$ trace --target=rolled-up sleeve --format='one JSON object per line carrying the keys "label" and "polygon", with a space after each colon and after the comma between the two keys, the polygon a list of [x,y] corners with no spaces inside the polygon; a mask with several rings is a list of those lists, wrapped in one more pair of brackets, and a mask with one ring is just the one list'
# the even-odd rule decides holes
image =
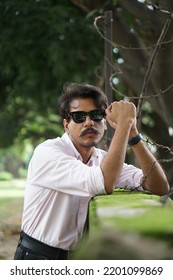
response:
{"label": "rolled-up sleeve", "polygon": [[37,148],[31,161],[29,166],[28,177],[28,183],[36,186],[40,186],[50,188],[62,192],[74,195],[86,196],[90,196],[92,197],[98,194],[105,194],[104,181],[103,175],[100,166],[88,166],[76,158],[67,154],[61,149],[52,150],[43,146]]}
{"label": "rolled-up sleeve", "polygon": [[143,178],[143,174],[142,170],[132,165],[128,164],[124,164],[123,167],[121,174],[119,178],[118,182],[117,182],[115,187],[118,188],[122,188],[133,189],[141,187],[141,185]]}

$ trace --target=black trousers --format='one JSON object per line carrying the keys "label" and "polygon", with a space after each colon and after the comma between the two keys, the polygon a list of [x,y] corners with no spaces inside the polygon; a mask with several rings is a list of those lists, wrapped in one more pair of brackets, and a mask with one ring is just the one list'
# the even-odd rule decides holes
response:
{"label": "black trousers", "polygon": [[37,240],[33,238],[22,232],[20,236],[19,242],[16,251],[15,250],[14,260],[65,260],[69,259],[69,251],[53,247],[52,247]]}
{"label": "black trousers", "polygon": [[41,255],[32,250],[29,249],[21,245],[19,245],[16,250],[14,257],[14,260],[47,260],[52,258],[49,258],[43,255]]}

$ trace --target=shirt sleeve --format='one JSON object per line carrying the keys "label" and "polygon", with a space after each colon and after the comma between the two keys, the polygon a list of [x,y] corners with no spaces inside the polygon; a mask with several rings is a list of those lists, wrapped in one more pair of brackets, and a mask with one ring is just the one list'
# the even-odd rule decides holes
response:
{"label": "shirt sleeve", "polygon": [[143,178],[143,174],[142,170],[132,165],[128,164],[124,164],[123,167],[121,174],[117,183],[116,184],[115,188],[136,189],[134,188],[142,189],[141,185]]}
{"label": "shirt sleeve", "polygon": [[55,150],[50,149],[46,147],[41,146],[36,149],[30,163],[28,170],[27,184],[49,188],[65,193],[72,194],[70,195],[90,196],[92,197],[99,194],[105,194],[104,181],[103,175],[100,166],[88,166],[86,165],[76,158],[67,154],[59,148]]}

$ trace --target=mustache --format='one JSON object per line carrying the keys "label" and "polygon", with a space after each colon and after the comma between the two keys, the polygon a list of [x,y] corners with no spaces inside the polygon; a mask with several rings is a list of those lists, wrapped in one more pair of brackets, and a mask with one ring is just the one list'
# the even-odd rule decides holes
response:
{"label": "mustache", "polygon": [[80,136],[84,136],[86,134],[91,131],[95,134],[96,134],[97,136],[98,132],[96,129],[92,128],[88,128],[84,130],[83,130],[80,135]]}

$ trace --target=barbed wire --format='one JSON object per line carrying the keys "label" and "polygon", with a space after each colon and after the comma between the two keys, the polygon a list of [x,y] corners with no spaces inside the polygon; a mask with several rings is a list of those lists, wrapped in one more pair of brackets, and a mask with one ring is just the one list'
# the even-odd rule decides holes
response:
{"label": "barbed wire", "polygon": [[[148,138],[143,140],[143,141],[147,143],[145,144],[149,144],[156,147],[156,148],[163,149],[170,153],[172,156],[173,154],[173,146],[171,146],[171,147],[160,144],[156,143],[158,142],[153,141]],[[169,160],[173,161],[173,158],[169,159]]]}
{"label": "barbed wire", "polygon": [[[137,110],[137,117],[139,118],[141,114],[143,100],[154,98],[158,98],[161,95],[166,94],[172,92],[170,91],[173,87],[173,83],[166,88],[158,93],[150,95],[146,95],[149,82],[154,63],[158,52],[161,46],[172,43],[173,39],[165,41],[166,34],[169,28],[173,18],[173,13],[162,9],[158,5],[154,4],[149,1],[145,1],[144,4],[147,5],[152,5],[153,9],[166,14],[170,16],[170,18],[165,20],[165,23],[162,29],[159,37],[156,43],[149,46],[143,46],[137,47],[125,46],[117,44],[111,41],[105,37],[104,32],[99,28],[98,23],[99,21],[104,20],[105,16],[100,16],[96,17],[94,21],[94,25],[99,35],[105,40],[111,44],[114,48],[137,51],[140,50],[152,50],[152,52],[144,79],[140,96],[128,96],[124,94],[117,90],[113,84],[113,78],[117,75],[123,74],[121,69],[119,68],[117,64],[111,66],[112,69],[114,69],[114,72],[109,79],[110,84],[113,90],[117,93],[122,97],[127,99],[135,99],[139,100]],[[163,145],[157,143],[148,139],[144,140],[144,141],[152,146],[154,146],[158,149],[163,149],[167,152],[173,155],[173,147],[170,147]],[[142,186],[157,162],[167,163],[173,162],[173,157],[167,159],[160,159],[154,162],[150,168],[147,173],[143,178],[143,180],[139,188]],[[112,63],[108,61],[109,64]]]}
{"label": "barbed wire", "polygon": [[[104,32],[102,33],[99,29],[97,23],[98,21],[102,19],[104,20],[104,16],[97,16],[94,21],[94,25],[97,31],[102,38],[112,44],[113,47],[122,48],[122,49],[135,50],[143,50],[152,49],[152,48],[157,46],[157,44],[155,45],[156,44],[149,46],[145,47],[143,46],[142,48],[142,46],[138,48],[136,47],[125,46],[117,44],[109,40],[104,36]],[[156,10],[162,13],[169,15],[171,20],[173,19],[173,12],[171,12],[167,10],[161,8],[157,5],[147,0],[145,0],[143,3],[143,5],[150,6],[152,6],[154,11]],[[173,39],[166,41],[162,41],[160,44],[160,46],[166,44],[172,43],[173,41]]]}
{"label": "barbed wire", "polygon": [[161,8],[157,5],[156,4],[151,2],[147,0],[145,0],[144,3],[144,5],[145,3],[147,7],[148,5],[153,7],[153,9],[166,14],[169,15],[170,15],[171,18],[173,18],[173,12],[169,12],[168,10],[165,10]]}

